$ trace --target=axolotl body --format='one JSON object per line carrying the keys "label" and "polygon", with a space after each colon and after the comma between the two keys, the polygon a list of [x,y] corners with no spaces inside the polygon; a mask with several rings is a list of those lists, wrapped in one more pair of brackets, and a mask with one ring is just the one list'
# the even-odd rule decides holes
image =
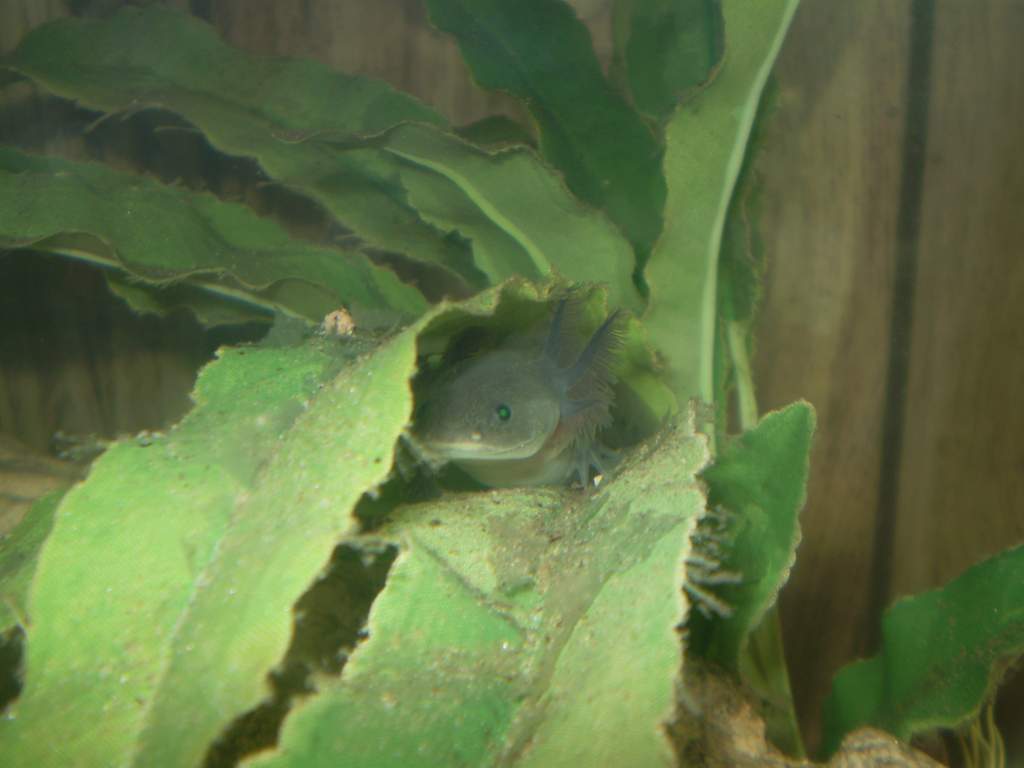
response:
{"label": "axolotl body", "polygon": [[453,462],[482,484],[498,487],[565,484],[576,478],[586,487],[592,466],[603,474],[614,454],[597,441],[597,432],[609,423],[615,378],[608,363],[617,346],[616,323],[619,315],[615,312],[597,329],[577,356],[571,358],[571,332],[566,321],[566,300],[557,304],[546,338],[541,346],[501,348],[458,363],[429,390],[413,430],[414,439],[436,463]]}

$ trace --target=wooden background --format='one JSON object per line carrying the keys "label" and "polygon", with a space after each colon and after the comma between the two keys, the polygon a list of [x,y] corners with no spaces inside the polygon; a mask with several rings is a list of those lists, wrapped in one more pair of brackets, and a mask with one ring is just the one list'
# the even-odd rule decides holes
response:
{"label": "wooden background", "polygon": [[[817,406],[819,422],[800,556],[781,603],[796,699],[811,743],[817,739],[818,712],[835,669],[875,647],[879,608],[895,597],[939,585],[982,557],[1024,540],[1024,152],[1024,0],[858,0],[803,0],[776,68],[780,97],[760,165],[767,191],[763,230],[770,262],[755,365],[762,410],[804,397]],[[0,430],[44,450],[54,429],[112,432],[161,426],[183,411],[192,374],[213,343],[184,318],[167,323],[136,319],[112,302],[96,314],[97,280],[82,268],[29,278],[0,258]],[[521,116],[517,104],[474,87],[453,44],[429,29],[419,0],[180,0],[174,3],[210,20],[228,41],[255,52],[315,57],[335,67],[385,79],[463,123],[499,111]],[[29,27],[68,12],[102,13],[118,1],[1,0],[0,53],[11,48]],[[1000,701],[1004,732],[1024,751],[1024,680],[1019,673]],[[608,52],[606,2],[577,3],[592,26],[599,54]],[[36,295],[24,291],[25,282],[40,282]]]}

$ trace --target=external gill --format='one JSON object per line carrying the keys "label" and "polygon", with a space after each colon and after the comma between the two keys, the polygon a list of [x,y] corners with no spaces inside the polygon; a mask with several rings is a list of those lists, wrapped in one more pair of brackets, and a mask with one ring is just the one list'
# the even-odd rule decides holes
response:
{"label": "external gill", "polygon": [[575,477],[584,488],[589,484],[591,467],[600,475],[606,475],[618,461],[617,453],[600,444],[596,438],[596,433],[611,422],[610,410],[616,378],[611,368],[611,361],[620,343],[617,324],[621,316],[619,311],[612,313],[593,334],[574,362],[566,368],[560,364],[565,357],[564,348],[569,334],[565,327],[565,318],[568,302],[562,299],[556,307],[544,349],[544,360],[560,394],[560,408],[561,416],[558,431],[572,455],[570,482]]}

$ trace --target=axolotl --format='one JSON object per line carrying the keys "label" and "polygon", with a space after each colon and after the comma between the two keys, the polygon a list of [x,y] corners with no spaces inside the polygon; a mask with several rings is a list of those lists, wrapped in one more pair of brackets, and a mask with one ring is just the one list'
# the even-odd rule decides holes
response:
{"label": "axolotl", "polygon": [[609,364],[618,344],[618,311],[607,318],[578,354],[573,357],[572,333],[566,320],[567,300],[557,303],[545,341],[529,347],[500,348],[458,363],[428,391],[413,428],[413,438],[434,463],[453,462],[480,483],[496,487],[566,484],[577,478],[584,487],[589,484],[591,467],[604,474],[615,455],[597,441],[597,432],[609,424],[615,378]]}

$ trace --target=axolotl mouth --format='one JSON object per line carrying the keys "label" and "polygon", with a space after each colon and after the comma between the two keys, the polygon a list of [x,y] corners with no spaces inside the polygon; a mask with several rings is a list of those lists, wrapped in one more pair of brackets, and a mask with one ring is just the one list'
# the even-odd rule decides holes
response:
{"label": "axolotl mouth", "polygon": [[527,459],[535,455],[543,446],[544,442],[529,441],[518,445],[506,446],[500,448],[483,444],[483,435],[478,432],[474,432],[466,439],[455,441],[432,440],[424,441],[429,447],[430,451],[447,460],[454,461],[468,460],[481,461],[503,461]]}

